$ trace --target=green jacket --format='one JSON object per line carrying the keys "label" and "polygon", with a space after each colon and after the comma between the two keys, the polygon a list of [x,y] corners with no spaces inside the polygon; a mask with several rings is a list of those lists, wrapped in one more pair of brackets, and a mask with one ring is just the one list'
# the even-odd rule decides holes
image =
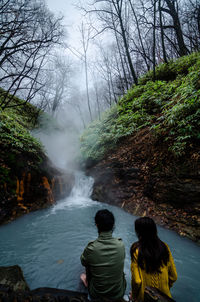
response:
{"label": "green jacket", "polygon": [[86,267],[87,277],[89,285],[88,286],[89,294],[93,299],[102,297],[103,298],[109,298],[112,300],[116,300],[122,298],[124,294],[126,287],[126,283],[123,271],[124,267],[125,252],[125,248],[123,243],[121,239],[112,237],[112,232],[101,232],[99,236],[95,241],[89,242],[82,255],[81,256],[81,261],[82,265]]}

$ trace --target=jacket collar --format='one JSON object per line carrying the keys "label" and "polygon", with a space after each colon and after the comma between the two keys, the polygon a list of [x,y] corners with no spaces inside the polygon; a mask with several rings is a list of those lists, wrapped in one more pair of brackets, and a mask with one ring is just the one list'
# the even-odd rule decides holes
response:
{"label": "jacket collar", "polygon": [[107,231],[109,232],[103,232],[99,233],[99,234],[98,238],[103,239],[101,238],[107,239],[112,238],[112,231]]}

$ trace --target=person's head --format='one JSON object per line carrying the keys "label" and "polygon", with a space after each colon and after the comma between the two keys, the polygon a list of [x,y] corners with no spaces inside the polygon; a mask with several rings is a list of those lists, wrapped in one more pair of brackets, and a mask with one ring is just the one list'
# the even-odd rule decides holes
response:
{"label": "person's head", "polygon": [[154,220],[148,217],[142,217],[135,220],[135,231],[139,240],[146,241],[147,239],[147,241],[158,238],[157,237],[157,228],[155,223]]}
{"label": "person's head", "polygon": [[135,244],[132,245],[131,250],[131,257],[133,257],[134,251],[137,247],[139,249],[138,258],[138,264],[142,269],[146,269],[147,273],[160,272],[160,268],[164,263],[166,266],[169,259],[169,253],[167,248],[165,244],[161,241],[157,235],[157,228],[154,220],[148,217],[142,217],[135,220],[135,231],[138,237],[139,241]]}
{"label": "person's head", "polygon": [[114,216],[109,210],[105,209],[97,211],[97,212],[95,216],[95,223],[97,227],[99,233],[102,232],[112,231],[114,226],[115,220]]}

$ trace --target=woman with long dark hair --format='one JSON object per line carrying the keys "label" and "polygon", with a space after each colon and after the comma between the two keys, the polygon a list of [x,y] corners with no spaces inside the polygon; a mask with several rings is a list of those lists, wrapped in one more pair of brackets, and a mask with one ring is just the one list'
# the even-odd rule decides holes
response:
{"label": "woman with long dark hair", "polygon": [[156,288],[171,298],[170,288],[177,279],[177,274],[176,269],[172,255],[170,250],[167,244],[161,241],[157,235],[157,228],[155,223],[152,218],[147,217],[143,217],[139,218],[135,221],[135,231],[139,240],[133,244],[130,249],[131,257],[132,288],[132,292],[131,295],[132,301],[140,302],[144,300],[144,291],[146,286],[151,286]]}

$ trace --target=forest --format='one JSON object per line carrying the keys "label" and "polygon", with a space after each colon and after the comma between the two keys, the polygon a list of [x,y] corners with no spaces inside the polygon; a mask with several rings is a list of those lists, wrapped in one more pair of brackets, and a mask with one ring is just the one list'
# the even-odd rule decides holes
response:
{"label": "forest", "polygon": [[[152,69],[153,74],[152,81],[156,80],[155,67],[163,63],[167,64],[175,59],[198,51],[200,43],[200,6],[198,0],[142,0],[138,1],[128,0],[103,0],[74,3],[76,8],[83,16],[77,29],[77,43],[75,47],[68,38],[68,33],[62,15],[58,16],[48,9],[47,4],[43,1],[34,1],[2,0],[0,5],[0,23],[1,37],[0,60],[0,87],[7,92],[2,94],[0,106],[1,110],[12,107],[12,99],[16,96],[24,100],[24,105],[28,102],[35,104],[37,108],[48,112],[53,115],[65,108],[72,111],[79,121],[80,128],[86,127],[89,121],[100,118],[103,111],[119,101],[121,97],[134,85],[138,86],[139,78]],[[81,78],[76,79],[80,72]]]}
{"label": "forest", "polygon": [[86,242],[98,236],[94,220],[95,212],[104,208],[111,211],[116,219],[116,225],[112,224],[114,235],[124,242],[124,270],[127,283],[124,301],[128,301],[133,279],[129,267],[134,260],[129,250],[139,246],[141,238],[134,230],[134,223],[139,216],[155,222],[163,242],[157,237],[157,246],[165,252],[165,260],[158,260],[164,265],[172,251],[179,278],[172,289],[172,299],[153,289],[144,288],[144,301],[167,301],[196,302],[200,300],[199,289],[200,195],[200,0],[78,0],[66,1],[38,0],[0,0],[0,246],[0,301],[84,301],[88,301],[86,289],[81,287],[79,275],[84,271],[79,260]]}

